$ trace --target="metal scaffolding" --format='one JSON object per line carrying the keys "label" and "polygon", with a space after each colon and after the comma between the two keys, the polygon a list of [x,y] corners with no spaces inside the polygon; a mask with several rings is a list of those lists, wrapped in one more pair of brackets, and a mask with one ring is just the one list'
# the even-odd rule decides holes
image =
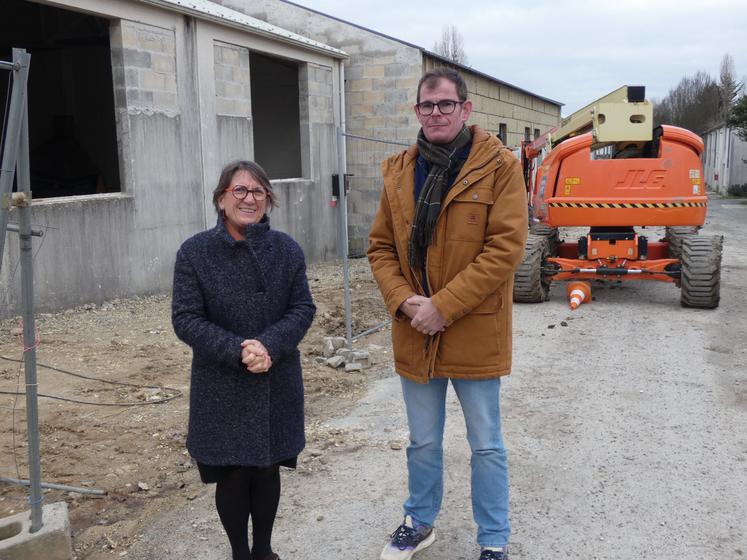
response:
{"label": "metal scaffolding", "polygon": [[[6,230],[18,232],[20,240],[21,278],[22,286],[24,363],[25,369],[29,480],[29,500],[31,508],[31,534],[43,527],[39,434],[38,423],[38,392],[36,362],[36,336],[33,294],[33,271],[32,236],[42,234],[32,231],[30,209],[31,200],[28,133],[27,90],[28,76],[31,56],[23,49],[13,49],[13,62],[0,61],[0,70],[8,70],[11,74],[11,92],[7,124],[3,139],[2,165],[0,169],[0,267],[1,271],[6,234]],[[10,208],[17,208],[19,223],[8,225]],[[13,192],[13,180],[17,179],[17,192]]]}

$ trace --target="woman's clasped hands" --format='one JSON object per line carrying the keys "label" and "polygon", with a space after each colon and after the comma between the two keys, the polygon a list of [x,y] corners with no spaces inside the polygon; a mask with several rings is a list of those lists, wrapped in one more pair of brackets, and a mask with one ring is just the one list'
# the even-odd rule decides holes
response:
{"label": "woman's clasped hands", "polygon": [[247,339],[242,342],[241,360],[249,372],[254,373],[266,373],[272,365],[272,361],[266,348],[260,341],[253,339]]}

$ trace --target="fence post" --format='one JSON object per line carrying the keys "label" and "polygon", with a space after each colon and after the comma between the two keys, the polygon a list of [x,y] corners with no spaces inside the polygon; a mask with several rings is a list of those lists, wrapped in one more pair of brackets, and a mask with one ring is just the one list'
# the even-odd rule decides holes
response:
{"label": "fence post", "polygon": [[2,268],[2,263],[10,203],[9,199],[12,188],[19,148],[26,111],[27,81],[30,62],[30,55],[21,49],[13,49],[13,63],[3,63],[2,68],[10,71],[12,78],[12,89],[10,100],[8,121],[5,141],[0,168],[0,271]]}
{"label": "fence post", "polygon": [[338,241],[338,245],[342,254],[343,264],[343,282],[345,323],[346,331],[346,343],[348,348],[352,350],[352,322],[351,313],[350,290],[348,250],[348,227],[345,177],[347,169],[346,165],[345,144],[346,139],[345,134],[342,128],[338,126],[337,133],[338,167],[339,185],[339,198]]}

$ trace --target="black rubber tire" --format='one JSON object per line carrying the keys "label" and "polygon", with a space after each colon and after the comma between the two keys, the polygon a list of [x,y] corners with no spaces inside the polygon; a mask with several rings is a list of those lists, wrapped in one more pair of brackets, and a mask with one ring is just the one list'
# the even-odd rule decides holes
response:
{"label": "black rubber tire", "polygon": [[681,255],[682,240],[685,236],[698,234],[699,226],[666,226],[665,240],[668,242],[668,248],[669,258],[679,259]]}
{"label": "black rubber tire", "polygon": [[558,245],[560,242],[560,238],[558,228],[549,226],[541,223],[535,223],[530,226],[530,233],[539,236],[546,237],[548,244],[548,249],[549,255],[555,257],[558,253]]}
{"label": "black rubber tire", "polygon": [[529,233],[527,239],[523,261],[516,271],[514,277],[514,291],[513,298],[514,302],[529,303],[538,303],[546,301],[549,293],[550,281],[549,277],[543,275],[541,270],[545,260],[549,255],[548,241],[546,237]]}
{"label": "black rubber tire", "polygon": [[681,306],[686,307],[710,309],[718,307],[720,298],[720,275],[723,241],[723,236],[710,236],[688,235],[682,238],[681,249]]}

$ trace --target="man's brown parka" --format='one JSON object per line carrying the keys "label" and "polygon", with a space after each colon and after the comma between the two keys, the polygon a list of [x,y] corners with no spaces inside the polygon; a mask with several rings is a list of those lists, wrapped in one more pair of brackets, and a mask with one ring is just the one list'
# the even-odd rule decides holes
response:
{"label": "man's brown parka", "polygon": [[414,186],[417,147],[413,146],[382,163],[384,183],[380,206],[373,223],[369,238],[368,258],[388,310],[393,317],[392,333],[395,368],[400,375],[417,382],[425,383],[432,377],[487,379],[509,374],[511,366],[511,325],[513,275],[522,258],[527,232],[527,195],[518,160],[497,138],[473,125],[473,143],[468,158],[444,200],[434,233],[433,243],[428,248],[426,267],[430,298],[447,322],[446,330],[430,338],[410,327],[410,320],[397,309],[409,297],[415,294],[424,295],[419,273],[408,266],[407,249],[415,209]]}

